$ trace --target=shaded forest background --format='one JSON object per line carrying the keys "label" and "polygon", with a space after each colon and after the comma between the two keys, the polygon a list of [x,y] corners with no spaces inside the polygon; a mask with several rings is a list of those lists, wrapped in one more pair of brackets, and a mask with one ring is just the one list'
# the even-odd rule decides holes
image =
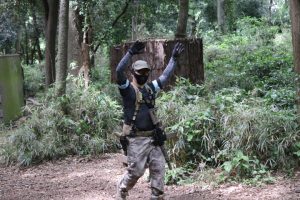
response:
{"label": "shaded forest background", "polygon": [[[285,171],[290,175],[299,164],[300,151],[299,128],[299,81],[300,63],[299,14],[300,6],[297,0],[286,1],[282,0],[219,0],[215,1],[205,0],[162,0],[146,1],[142,0],[112,1],[106,0],[88,1],[48,0],[38,1],[34,0],[12,1],[0,0],[0,54],[18,53],[22,56],[27,103],[23,110],[23,118],[9,124],[1,124],[3,139],[0,156],[2,164],[25,166],[70,155],[94,156],[106,152],[116,152],[119,148],[117,139],[113,133],[120,131],[122,115],[121,103],[116,84],[110,83],[109,49],[114,45],[138,39],[142,40],[153,39],[202,38],[204,51],[204,68],[205,82],[201,84],[193,84],[187,79],[179,77],[172,89],[159,95],[157,104],[160,116],[168,132],[176,133],[177,137],[167,143],[174,170],[167,172],[166,183],[178,183],[193,179],[205,179],[214,169],[221,169],[217,180],[221,182],[229,180],[245,180],[251,183],[272,182],[272,171]],[[206,171],[200,176],[194,176],[197,171]]]}

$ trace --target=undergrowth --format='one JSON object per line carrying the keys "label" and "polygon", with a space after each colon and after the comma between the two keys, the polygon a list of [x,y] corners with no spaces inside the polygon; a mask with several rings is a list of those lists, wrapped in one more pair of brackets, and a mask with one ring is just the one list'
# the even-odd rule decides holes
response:
{"label": "undergrowth", "polygon": [[[83,79],[70,76],[68,79],[68,89],[66,95],[58,98],[54,96],[54,89],[49,89],[45,95],[38,98],[38,104],[33,106],[27,105],[24,109],[24,113],[27,118],[26,122],[17,128],[12,130],[6,142],[0,152],[2,157],[4,157],[6,165],[15,163],[25,166],[45,160],[51,159],[55,159],[69,155],[95,155],[106,152],[114,152],[117,148],[115,139],[112,134],[119,123],[121,114],[121,108],[117,101],[106,94],[106,88],[101,88],[104,90],[99,90],[92,84],[86,91],[83,87]],[[106,86],[111,88],[113,86]]]}
{"label": "undergrowth", "polygon": [[[278,31],[279,27],[268,26],[265,22],[254,19],[245,18],[237,23],[241,25],[237,31],[212,40],[210,44],[205,44],[204,52],[205,70],[206,79],[203,85],[191,84],[187,79],[178,78],[175,86],[170,90],[160,94],[157,101],[158,113],[164,124],[167,132],[174,132],[178,137],[167,142],[172,163],[175,168],[167,172],[166,180],[169,184],[190,182],[191,178],[202,181],[212,175],[211,168],[215,168],[218,172],[217,182],[230,181],[243,181],[249,183],[272,182],[271,171],[276,170],[291,170],[299,165],[300,148],[299,117],[296,113],[296,75],[293,70],[292,58],[289,32],[285,30]],[[80,155],[95,154],[106,152],[114,152],[116,148],[116,141],[112,134],[120,126],[122,109],[120,103],[120,98],[117,86],[109,83],[109,71],[104,68],[94,70],[91,77],[92,83],[88,89],[84,91],[82,78],[69,77],[66,95],[60,98],[55,98],[51,89],[46,93],[40,93],[37,97],[39,104],[34,106],[28,106],[24,107],[24,113],[27,118],[26,122],[12,132],[1,152],[2,156],[7,164],[16,163],[23,165],[27,165],[47,159],[54,159],[72,154]],[[33,82],[41,82],[40,76],[35,76],[24,80],[30,81],[26,87],[33,91],[39,91],[40,87]],[[27,66],[27,70],[34,70]],[[24,73],[30,75],[30,71]]]}
{"label": "undergrowth", "polygon": [[[299,118],[295,102],[296,96],[296,74],[293,70],[291,39],[286,30],[279,34],[277,27],[270,27],[263,22],[247,18],[240,20],[243,28],[222,37],[205,46],[205,66],[206,82],[202,85],[191,84],[188,80],[179,77],[173,90],[163,93],[158,100],[159,114],[163,120],[167,131],[177,133],[177,139],[168,142],[171,159],[176,167],[184,167],[188,170],[197,171],[199,163],[222,170],[217,181],[221,182],[233,180],[242,181],[249,184],[261,182],[273,182],[271,172],[275,170],[292,170],[299,165],[299,152],[298,148],[300,136]],[[172,172],[181,177],[181,170]],[[189,162],[193,162],[195,166],[185,166]],[[266,31],[261,32],[263,26],[268,27]],[[167,177],[176,177],[171,172]]]}

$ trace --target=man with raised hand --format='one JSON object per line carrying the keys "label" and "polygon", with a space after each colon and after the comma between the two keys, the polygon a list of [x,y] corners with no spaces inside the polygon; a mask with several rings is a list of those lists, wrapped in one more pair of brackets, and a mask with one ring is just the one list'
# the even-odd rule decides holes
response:
{"label": "man with raised hand", "polygon": [[117,81],[123,102],[124,122],[122,135],[120,139],[123,149],[126,153],[128,166],[126,172],[118,183],[117,188],[117,199],[126,199],[129,190],[132,189],[138,180],[144,173],[147,167],[149,167],[151,186],[151,200],[163,199],[164,189],[165,159],[161,147],[166,139],[166,136],[162,130],[158,130],[153,118],[153,112],[155,105],[155,100],[157,92],[163,88],[172,74],[176,66],[178,59],[184,48],[181,43],[177,43],[172,51],[172,55],[167,66],[159,78],[151,82],[147,82],[149,76],[151,71],[151,68],[146,61],[138,60],[132,64],[131,70],[132,78],[132,83],[126,78],[125,69],[127,66],[129,61],[134,55],[142,53],[146,45],[140,41],[136,41],[121,60],[116,69],[117,75]]}

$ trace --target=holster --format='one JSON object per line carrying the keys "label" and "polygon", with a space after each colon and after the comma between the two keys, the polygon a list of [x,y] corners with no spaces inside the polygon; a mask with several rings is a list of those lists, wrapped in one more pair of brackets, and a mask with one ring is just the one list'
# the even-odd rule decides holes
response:
{"label": "holster", "polygon": [[166,135],[164,131],[165,130],[160,127],[158,126],[157,125],[153,134],[153,141],[154,139],[153,144],[156,146],[161,146],[165,144],[163,143],[167,140]]}
{"label": "holster", "polygon": [[120,141],[123,151],[124,151],[124,155],[127,156],[127,148],[129,143],[126,137],[127,136],[122,136],[120,137]]}

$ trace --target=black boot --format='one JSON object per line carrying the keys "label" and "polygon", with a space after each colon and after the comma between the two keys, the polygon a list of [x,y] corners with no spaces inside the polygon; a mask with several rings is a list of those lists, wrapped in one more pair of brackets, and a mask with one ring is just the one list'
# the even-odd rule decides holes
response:
{"label": "black boot", "polygon": [[152,188],[152,192],[150,200],[164,200],[163,196],[164,196],[162,191],[159,190],[155,188]]}

